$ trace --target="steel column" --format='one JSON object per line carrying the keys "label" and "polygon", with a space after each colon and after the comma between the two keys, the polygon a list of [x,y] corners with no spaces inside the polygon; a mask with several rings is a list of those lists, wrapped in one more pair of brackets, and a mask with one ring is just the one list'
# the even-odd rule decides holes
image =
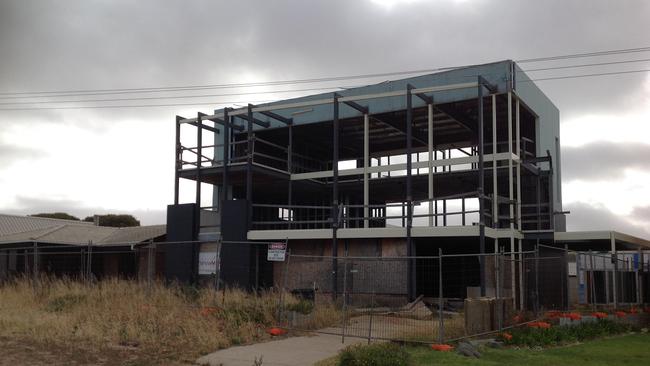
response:
{"label": "steel column", "polygon": [[492,168],[493,191],[492,210],[492,228],[498,228],[499,215],[498,204],[498,189],[497,166],[497,161],[496,157],[498,152],[497,145],[497,115],[496,111],[497,105],[496,100],[496,96],[494,93],[491,98],[492,100]]}
{"label": "steel column", "polygon": [[196,162],[197,166],[196,175],[196,195],[195,199],[196,203],[195,212],[196,225],[197,231],[196,229],[197,236],[200,226],[201,197],[201,172],[203,155],[202,154],[202,133],[203,131],[201,118],[206,114],[199,112],[197,114],[197,158]]}
{"label": "steel column", "polygon": [[[407,243],[407,257],[413,257],[415,254],[411,233],[413,213],[412,200],[412,121],[413,117],[412,104],[412,94],[411,90],[413,87],[407,84],[406,99],[406,167],[407,171],[406,178],[406,193],[407,215],[406,225]],[[415,264],[412,258],[408,261],[409,279],[408,294],[411,301],[415,296]]]}
{"label": "steel column", "polygon": [[252,189],[253,179],[253,151],[254,147],[253,136],[253,108],[252,104],[248,104],[247,115],[247,135],[248,143],[247,141],[248,151],[247,161],[246,178],[246,199],[248,203],[248,221],[247,225],[250,229],[253,215],[252,210],[253,191]]}
{"label": "steel column", "polygon": [[369,213],[369,178],[368,174],[369,160],[369,117],[368,113],[364,113],[363,117],[364,121],[364,150],[363,167],[364,171],[363,180],[363,192],[364,190],[363,202],[364,206],[363,211],[364,220],[363,225],[364,229],[369,227],[369,219],[368,221]]}
{"label": "steel column", "polygon": [[[224,131],[223,142],[223,168],[222,191],[222,203],[221,208],[223,208],[225,203],[228,199],[228,184],[229,186],[228,177],[228,166],[230,158],[230,124],[229,109],[224,107],[223,113],[225,122],[223,126]],[[221,219],[223,222],[223,211],[224,210],[220,209],[221,213]]]}
{"label": "steel column", "polygon": [[434,196],[433,187],[433,163],[432,165],[433,157],[433,104],[430,102],[427,106],[428,118],[427,132],[428,132],[428,195],[429,203],[428,201],[429,219],[429,226],[434,226],[433,205],[433,200]]}
{"label": "steel column", "polygon": [[338,245],[337,233],[338,225],[338,207],[339,203],[338,178],[339,143],[339,108],[338,95],[334,92],[333,101],[333,133],[332,137],[333,141],[333,149],[332,168],[333,174],[332,197],[332,229],[333,233],[332,252],[332,293],[333,299],[336,299],[337,293],[337,267]]}
{"label": "steel column", "polygon": [[180,120],[184,118],[177,115],[176,117],[175,136],[175,169],[174,192],[174,203],[175,205],[179,204],[179,186],[180,174],[179,170],[181,169],[182,162],[181,164],[182,157],[181,153],[180,130]]}
{"label": "steel column", "polygon": [[479,251],[481,255],[479,259],[480,267],[480,293],[483,298],[486,294],[485,271],[485,260],[483,255],[485,254],[485,228],[484,195],[484,131],[483,108],[483,79],[479,75],[478,80],[478,151],[478,165],[479,185],[478,189],[479,203]]}
{"label": "steel column", "polygon": [[[508,179],[509,217],[511,264],[511,273],[515,274],[515,259],[514,220],[514,208],[512,204],[514,196],[513,189],[513,171],[512,148],[512,135],[513,137],[512,124],[513,119],[512,112],[512,92],[509,91],[507,97],[508,119],[507,117],[508,127]],[[514,274],[511,278],[511,285],[514,291],[516,284],[516,282]]]}

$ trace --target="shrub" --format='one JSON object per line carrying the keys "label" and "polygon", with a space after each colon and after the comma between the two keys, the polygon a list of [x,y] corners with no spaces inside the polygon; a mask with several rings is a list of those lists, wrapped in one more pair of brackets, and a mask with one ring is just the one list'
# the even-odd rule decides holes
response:
{"label": "shrub", "polygon": [[563,344],[628,332],[632,329],[629,325],[617,322],[606,320],[599,320],[595,322],[587,322],[572,326],[559,326],[548,328],[538,328],[524,327],[513,329],[511,333],[512,338],[503,340],[508,344],[532,347],[539,346],[547,346]]}
{"label": "shrub", "polygon": [[412,364],[411,356],[408,352],[398,345],[389,343],[378,343],[370,345],[355,345],[347,347],[340,353],[338,365],[341,366],[406,366]]}
{"label": "shrub", "polygon": [[302,299],[297,302],[298,303],[288,304],[286,308],[290,311],[294,311],[305,315],[309,314],[313,311],[314,305],[315,304],[311,301]]}

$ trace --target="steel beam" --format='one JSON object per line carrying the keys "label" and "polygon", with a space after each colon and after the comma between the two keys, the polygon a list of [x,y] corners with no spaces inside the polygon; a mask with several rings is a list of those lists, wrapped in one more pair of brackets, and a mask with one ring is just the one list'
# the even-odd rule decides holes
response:
{"label": "steel beam", "polygon": [[292,124],[293,120],[292,118],[285,117],[275,113],[268,111],[260,111],[259,113],[266,116],[281,122],[287,125],[288,125]]}

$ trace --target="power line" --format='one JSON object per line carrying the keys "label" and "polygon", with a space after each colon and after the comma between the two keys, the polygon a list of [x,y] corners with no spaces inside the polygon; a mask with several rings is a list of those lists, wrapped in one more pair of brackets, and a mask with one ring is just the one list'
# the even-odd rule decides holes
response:
{"label": "power line", "polygon": [[[265,103],[277,101],[278,100],[261,100],[259,101],[216,101],[213,103],[183,103],[167,104],[123,105],[101,106],[77,106],[55,107],[33,107],[11,108],[1,108],[0,111],[42,110],[55,110],[78,109],[91,109],[114,108],[132,108],[155,107],[191,106],[206,105],[230,104],[245,103]],[[650,72],[650,69],[644,69],[640,70],[633,70],[610,72],[605,72],[588,74],[572,75],[532,79],[519,81],[521,83],[526,82],[556,80],[605,76],[628,74]]]}
{"label": "power line", "polygon": [[331,87],[311,88],[280,90],[276,90],[253,92],[236,93],[214,94],[191,95],[175,96],[142,97],[130,98],[93,99],[85,100],[73,100],[41,101],[9,102],[0,102],[0,105],[32,104],[70,103],[91,102],[103,102],[122,101],[145,100],[176,99],[213,97],[236,96],[263,94],[272,94],[288,92],[320,91],[335,89],[338,90],[347,88],[358,87],[356,86],[345,86],[343,87]]}
{"label": "power line", "polygon": [[[0,102],[0,105],[18,105],[41,104],[68,103],[106,102],[132,101],[139,100],[181,99],[194,98],[220,97],[229,96],[238,96],[264,94],[273,94],[295,92],[315,91],[338,90],[358,87],[362,85],[350,85],[348,86],[340,86],[294,89],[260,91],[254,92],[227,93],[221,94],[208,94],[192,95],[170,96],[145,97],[125,98],[94,99],[74,100],[59,100],[37,101],[5,102]],[[616,65],[631,63],[646,62],[650,61],[650,59],[637,59],[633,60],[615,61],[608,62],[572,65],[522,70],[525,72],[534,72],[587,67]],[[17,98],[37,98],[35,97],[14,97]],[[87,96],[91,94],[76,94],[83,96]]]}
{"label": "power line", "polygon": [[[231,88],[237,88],[261,86],[268,86],[296,84],[361,79],[412,74],[437,72],[472,66],[476,65],[468,65],[464,66],[446,67],[428,69],[392,72],[330,77],[286,80],[246,83],[216,84],[206,85],[175,86],[140,88],[106,89],[93,89],[62,91],[11,92],[0,92],[0,96],[38,94],[64,94],[68,97],[70,93],[99,93],[103,92],[120,93],[134,93],[193,90]],[[650,47],[633,48],[571,54],[517,60],[516,62],[521,63],[552,61],[567,59],[634,53],[650,51]]]}
{"label": "power line", "polygon": [[134,108],[157,107],[195,106],[202,106],[200,105],[213,106],[223,104],[253,103],[266,103],[276,101],[274,100],[259,100],[255,101],[215,101],[211,103],[181,103],[165,104],[123,105],[95,106],[77,106],[55,107],[33,107],[11,108],[1,108],[0,111],[15,111],[38,110],[57,110],[80,109],[101,109],[124,108]]}

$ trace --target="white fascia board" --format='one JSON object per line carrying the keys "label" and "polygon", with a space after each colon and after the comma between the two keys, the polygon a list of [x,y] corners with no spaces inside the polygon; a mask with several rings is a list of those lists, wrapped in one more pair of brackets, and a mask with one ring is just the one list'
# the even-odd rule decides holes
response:
{"label": "white fascia board", "polygon": [[[469,164],[478,162],[478,156],[470,156],[466,157],[462,157],[434,160],[426,160],[412,163],[412,169],[444,166]],[[291,180],[301,180],[322,178],[333,177],[333,170],[322,171],[293,174],[291,176]],[[367,168],[367,173],[374,173],[406,170],[407,166],[406,163],[388,165],[372,166]],[[364,168],[340,169],[338,176],[360,175],[364,173]],[[496,161],[508,160],[508,158],[518,161],[518,156],[505,152],[496,154]],[[484,157],[485,160],[492,160],[492,154],[486,154]]]}
{"label": "white fascia board", "polygon": [[507,228],[503,229],[497,229],[486,227],[486,236],[491,238],[502,239],[508,239],[512,237],[516,239],[524,239],[523,235],[519,230]]}
{"label": "white fascia board", "polygon": [[597,240],[610,240],[610,231],[577,231],[573,232],[554,232],[554,239],[557,241],[574,241]]}
{"label": "white fascia board", "polygon": [[401,227],[385,227],[383,228],[343,228],[337,230],[337,238],[349,238],[347,239],[356,238],[397,238],[406,237],[406,229]]}
{"label": "white fascia board", "polygon": [[252,230],[248,231],[247,236],[248,240],[263,240],[308,239],[331,239],[333,235],[332,229],[305,229],[301,230]]}
{"label": "white fascia board", "polygon": [[411,231],[412,237],[475,237],[479,236],[479,226],[453,226],[433,227],[423,226],[421,227],[412,227]]}

